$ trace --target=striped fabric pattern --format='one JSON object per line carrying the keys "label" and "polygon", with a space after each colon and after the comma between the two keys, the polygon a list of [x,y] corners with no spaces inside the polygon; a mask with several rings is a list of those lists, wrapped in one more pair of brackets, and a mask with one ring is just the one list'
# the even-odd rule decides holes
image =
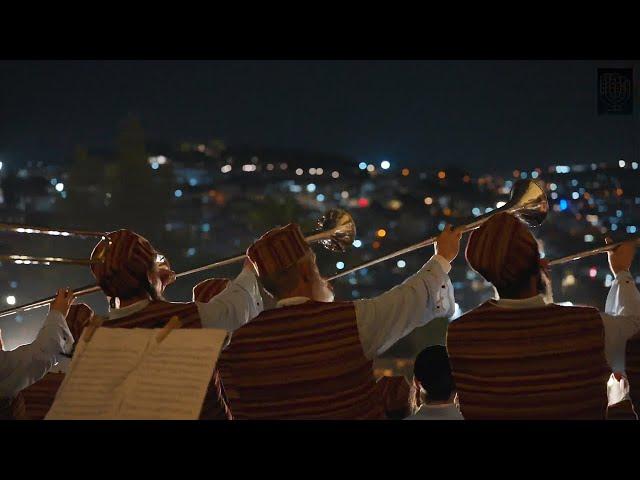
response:
{"label": "striped fabric pattern", "polygon": [[604,419],[607,406],[607,383],[610,373],[604,354],[604,328],[598,310],[588,307],[566,307],[557,305],[519,310],[498,307],[489,301],[450,324],[447,337],[447,346],[464,419]]}
{"label": "striped fabric pattern", "polygon": [[226,278],[210,278],[212,279],[207,279],[199,283],[193,287],[193,301],[197,301],[207,303],[226,288],[230,282],[230,280]]}
{"label": "striped fabric pattern", "polygon": [[383,376],[376,381],[376,386],[379,390],[383,402],[385,414],[387,419],[402,419],[410,415],[410,409],[409,396],[411,391],[411,387],[404,376]]}
{"label": "striped fabric pattern", "polygon": [[148,240],[141,236],[129,230],[119,230],[108,234],[108,240],[101,240],[94,249],[91,255],[91,260],[101,260],[100,262],[92,264],[91,269],[94,276],[102,289],[107,296],[127,298],[138,293],[144,280],[146,280],[148,271],[155,265],[156,252]]}
{"label": "striped fabric pattern", "polygon": [[635,409],[635,411],[640,411],[640,332],[628,340],[626,347],[626,363],[625,368],[627,377],[629,381],[629,385],[630,389],[629,393]]}
{"label": "striped fabric pattern", "polygon": [[251,245],[247,251],[247,255],[254,265],[257,271],[260,276],[270,275],[283,270],[293,265],[310,251],[310,247],[305,240],[298,224],[290,224],[284,227],[272,229]]}
{"label": "striped fabric pattern", "polygon": [[[21,391],[22,399],[24,406],[24,414],[22,418],[32,420],[42,420],[52,405],[58,390],[64,378],[64,373],[48,373],[42,379]],[[66,318],[67,324],[76,342],[80,339],[83,329],[87,326],[93,315],[92,309],[86,304],[79,303],[72,305]]]}
{"label": "striped fabric pattern", "polygon": [[200,320],[196,304],[192,302],[180,302],[152,301],[143,309],[121,318],[109,319],[105,320],[102,326],[116,328],[162,328],[169,321],[172,316],[177,315],[182,323],[182,328],[201,328]]}
{"label": "striped fabric pattern", "polygon": [[57,372],[59,373],[48,373],[42,379],[21,392],[24,400],[25,408],[25,419],[30,420],[43,420],[53,403],[58,390],[66,374]]}
{"label": "striped fabric pattern", "polygon": [[255,319],[235,332],[227,349],[222,353],[218,365],[234,418],[240,419],[385,419],[380,392],[374,381],[372,363],[364,357],[359,338],[354,305],[349,302],[322,303],[310,302],[264,311]]}
{"label": "striped fabric pattern", "polygon": [[[219,371],[216,366],[214,373],[213,381],[216,393],[216,398],[213,398],[213,394],[211,391],[211,397],[204,405],[202,415],[208,419],[223,420],[234,420],[228,403]],[[208,302],[225,289],[231,280],[224,278],[210,278],[198,283],[193,289],[193,301]]]}
{"label": "striped fabric pattern", "polygon": [[506,212],[502,212],[493,216],[479,228],[471,233],[465,252],[466,259],[471,267],[496,287],[503,288],[532,271],[538,264],[539,258],[539,247],[534,237],[524,222],[514,215]]}
{"label": "striped fabric pattern", "polygon": [[0,420],[22,420],[26,419],[26,416],[24,398],[21,391],[17,396],[12,399],[8,398],[0,398]]}

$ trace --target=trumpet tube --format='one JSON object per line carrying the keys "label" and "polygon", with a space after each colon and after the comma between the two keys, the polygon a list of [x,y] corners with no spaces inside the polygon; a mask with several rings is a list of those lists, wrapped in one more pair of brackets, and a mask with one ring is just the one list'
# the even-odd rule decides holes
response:
{"label": "trumpet tube", "polygon": [[640,245],[640,237],[637,237],[630,240],[613,243],[611,244],[585,251],[576,253],[572,255],[567,256],[552,260],[549,263],[550,266],[553,266],[562,264],[588,257],[604,253],[606,253],[615,249],[624,243],[631,241],[636,243],[636,245]]}
{"label": "trumpet tube", "polygon": [[0,231],[7,231],[15,233],[28,234],[36,234],[67,237],[74,236],[84,238],[94,238],[96,237],[101,238],[107,234],[102,232],[78,230],[62,229],[55,229],[44,227],[26,226],[28,225],[14,224],[0,223]]}
{"label": "trumpet tube", "polygon": [[19,265],[51,265],[52,263],[74,265],[90,265],[96,263],[88,259],[84,259],[60,257],[43,257],[24,255],[15,255],[11,254],[9,255],[0,255],[0,262],[10,262]]}
{"label": "trumpet tube", "polygon": [[[355,236],[355,224],[350,214],[344,210],[334,209],[327,212],[318,222],[318,227],[323,230],[305,236],[306,243],[320,243],[326,248],[331,250],[342,251],[351,244]],[[213,269],[242,261],[246,258],[245,253],[216,261],[210,264],[185,271],[176,274],[176,279],[200,272]],[[42,307],[49,304],[54,300],[56,296],[51,296],[23,305],[0,311],[0,318],[20,312]],[[87,295],[102,290],[98,285],[89,285],[73,291],[76,297]]]}
{"label": "trumpet tube", "polygon": [[[545,220],[548,209],[548,203],[543,190],[536,182],[529,180],[516,182],[513,188],[510,200],[503,206],[478,217],[473,221],[458,228],[464,233],[477,229],[490,218],[494,215],[501,212],[508,212],[516,215],[532,226],[537,226]],[[327,279],[330,281],[335,280],[357,271],[397,257],[434,244],[438,236],[433,236],[425,240],[361,264],[340,272]]]}

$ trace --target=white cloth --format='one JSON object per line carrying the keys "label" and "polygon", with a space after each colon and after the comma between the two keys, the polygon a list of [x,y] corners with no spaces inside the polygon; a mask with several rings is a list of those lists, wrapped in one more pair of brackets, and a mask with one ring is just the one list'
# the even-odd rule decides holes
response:
{"label": "white cloth", "polygon": [[[354,301],[360,343],[366,358],[372,359],[384,352],[399,340],[415,329],[438,317],[450,317],[454,312],[455,306],[452,283],[447,275],[451,268],[447,260],[438,255],[434,255],[417,273],[407,279],[401,284],[374,298]],[[277,307],[299,304],[310,300],[305,297],[291,297],[277,301]]]}
{"label": "white cloth", "polygon": [[613,371],[625,374],[625,356],[627,340],[640,331],[640,293],[630,272],[626,271],[617,273],[606,300],[605,313],[601,313],[605,329],[605,349],[607,360]]}
{"label": "white cloth", "polygon": [[60,360],[65,357],[62,355],[71,353],[74,340],[63,315],[52,309],[47,316],[43,325],[34,341],[29,344],[21,346],[11,351],[0,350],[0,398],[14,398],[22,389],[26,388],[40,379]]}
{"label": "white cloth", "polygon": [[612,373],[607,383],[607,387],[608,405],[611,406],[626,400],[630,400],[630,386],[626,377],[622,376],[619,381],[613,373]]}
{"label": "white cloth", "polygon": [[[606,302],[605,313],[600,313],[603,322],[605,335],[605,353],[606,359],[613,372],[625,373],[625,353],[627,340],[640,331],[640,294],[630,273],[626,271],[617,274],[609,292]],[[494,299],[495,304],[500,307],[517,309],[545,307],[546,303],[542,294],[524,299]]]}
{"label": "white cloth", "polygon": [[[208,302],[195,302],[199,313],[202,327],[220,329],[232,332],[256,317],[263,310],[263,304],[255,275],[249,271],[243,270],[223,291]],[[147,300],[142,300],[124,307],[110,310],[108,316],[109,320],[119,319],[133,314],[144,309],[151,302]]]}
{"label": "white cloth", "polygon": [[465,420],[455,403],[447,403],[445,404],[422,404],[415,414],[405,418],[404,420]]}

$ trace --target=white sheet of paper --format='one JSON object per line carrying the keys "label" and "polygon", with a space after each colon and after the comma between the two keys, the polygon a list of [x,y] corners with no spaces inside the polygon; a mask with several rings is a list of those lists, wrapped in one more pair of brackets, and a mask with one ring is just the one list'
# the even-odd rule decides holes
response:
{"label": "white sheet of paper", "polygon": [[46,418],[51,419],[197,419],[219,354],[226,335],[226,331],[211,329],[178,329],[171,331],[161,344],[157,344],[156,339],[159,329],[98,328],[89,344],[82,339],[79,343],[68,373]]}

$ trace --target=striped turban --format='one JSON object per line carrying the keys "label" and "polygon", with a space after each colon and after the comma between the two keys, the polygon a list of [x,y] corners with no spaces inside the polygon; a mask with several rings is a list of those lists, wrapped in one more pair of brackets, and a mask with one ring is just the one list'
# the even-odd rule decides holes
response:
{"label": "striped turban", "polygon": [[230,282],[230,280],[226,278],[211,278],[198,283],[193,289],[193,301],[203,302],[204,303],[208,302],[224,290]]}
{"label": "striped turban", "polygon": [[533,274],[539,266],[540,255],[537,242],[526,225],[518,217],[506,212],[502,212],[493,216],[470,235],[465,253],[467,261],[471,267],[497,288],[502,289],[511,284],[522,282],[528,276]]}
{"label": "striped turban", "polygon": [[91,270],[99,285],[108,297],[129,298],[139,293],[148,280],[148,274],[154,267],[156,259],[156,252],[147,239],[131,231],[123,229],[107,234],[107,238],[100,241],[93,250],[91,260],[96,262],[91,265]]}
{"label": "striped turban", "polygon": [[311,250],[302,233],[298,224],[290,224],[284,227],[272,229],[251,245],[247,251],[247,255],[256,269],[260,277],[268,276],[290,268],[311,251]]}

